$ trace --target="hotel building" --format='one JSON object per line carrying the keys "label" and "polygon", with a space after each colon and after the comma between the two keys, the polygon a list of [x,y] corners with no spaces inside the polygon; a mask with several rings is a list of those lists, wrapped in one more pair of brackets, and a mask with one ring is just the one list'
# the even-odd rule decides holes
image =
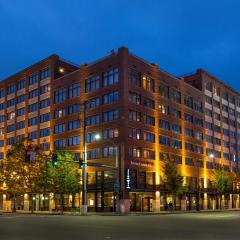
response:
{"label": "hotel building", "polygon": [[[214,209],[219,206],[215,198],[216,193],[212,185],[212,172],[215,167],[221,165],[228,172],[236,172],[239,155],[240,145],[238,139],[240,128],[240,94],[201,68],[194,73],[179,77],[175,77],[162,70],[155,64],[151,64],[129,52],[127,48],[123,47],[116,52],[112,51],[109,55],[93,63],[78,66],[60,59],[57,55],[53,55],[10,77],[0,83],[0,159],[4,158],[7,151],[15,141],[24,137],[28,137],[46,151],[65,147],[78,159],[83,158],[83,139],[85,139],[88,162],[115,167],[116,154],[119,161],[118,171],[103,167],[87,166],[88,192],[88,206],[90,211],[114,211],[114,187],[118,173],[120,181],[120,200],[126,211],[161,211],[172,198],[163,181],[163,161],[168,158],[174,159],[184,179],[186,187],[186,193],[177,198],[177,209],[196,209],[196,202],[198,197],[200,209]],[[229,208],[239,207],[239,193],[235,191],[222,199]],[[8,198],[6,193],[0,193],[0,207],[4,208],[4,203]],[[19,204],[19,208],[26,209],[23,197]],[[66,202],[70,201],[66,195]]]}

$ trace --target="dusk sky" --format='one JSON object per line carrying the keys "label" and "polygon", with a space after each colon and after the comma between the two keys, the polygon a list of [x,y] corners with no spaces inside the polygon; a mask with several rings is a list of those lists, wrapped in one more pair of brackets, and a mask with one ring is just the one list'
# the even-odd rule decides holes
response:
{"label": "dusk sky", "polygon": [[120,46],[126,46],[135,54],[151,62],[158,63],[159,67],[172,74],[178,76],[194,71],[198,68],[202,67],[240,92],[239,72],[240,68],[240,1],[236,0],[155,0],[101,0],[97,1],[65,0],[44,0],[38,1],[18,0],[14,1],[0,0],[0,25],[1,29],[0,38],[0,79],[2,80],[28,66],[54,53],[58,54],[63,58],[79,64],[93,61],[108,54],[111,49],[117,50]]}

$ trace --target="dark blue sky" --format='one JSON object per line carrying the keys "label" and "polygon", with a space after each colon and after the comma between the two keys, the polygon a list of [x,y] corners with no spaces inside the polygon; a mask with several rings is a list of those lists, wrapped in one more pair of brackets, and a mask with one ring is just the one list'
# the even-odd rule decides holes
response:
{"label": "dark blue sky", "polygon": [[236,0],[131,0],[100,0],[96,1],[66,0],[43,0],[39,1],[21,0],[10,1],[6,0],[0,0],[0,80],[53,53],[57,53],[62,57],[77,63],[83,63],[95,60],[109,53],[112,48],[116,49],[123,45],[128,46],[130,51],[149,61],[158,63],[161,68],[170,73],[177,76],[194,71],[200,66],[230,85],[240,91],[240,83],[239,78],[240,63],[239,59],[240,51],[240,1]]}

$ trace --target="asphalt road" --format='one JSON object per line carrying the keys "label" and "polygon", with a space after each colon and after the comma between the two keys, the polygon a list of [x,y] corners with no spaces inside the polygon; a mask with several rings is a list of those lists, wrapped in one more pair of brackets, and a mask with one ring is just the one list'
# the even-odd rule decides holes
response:
{"label": "asphalt road", "polygon": [[41,240],[56,240],[76,240],[82,239],[91,240],[104,240],[108,239],[113,240],[157,240],[188,239],[195,240],[199,239],[203,240],[207,239],[211,240],[215,239],[219,240],[223,239],[225,240],[240,239],[240,212],[227,212],[223,213],[201,213],[164,215],[138,216],[89,216],[85,217],[81,216],[46,216],[12,215],[4,215],[0,216],[0,239],[3,240]]}

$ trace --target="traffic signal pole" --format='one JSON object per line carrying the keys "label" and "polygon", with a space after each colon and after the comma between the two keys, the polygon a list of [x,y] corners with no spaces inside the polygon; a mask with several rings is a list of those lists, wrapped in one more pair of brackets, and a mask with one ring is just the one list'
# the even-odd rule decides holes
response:
{"label": "traffic signal pole", "polygon": [[88,212],[87,199],[87,160],[86,143],[85,139],[86,129],[86,114],[85,101],[84,104],[80,107],[82,107],[83,117],[83,122],[82,120],[83,126],[83,164],[82,177],[83,183],[82,200],[82,209],[81,214],[85,216]]}

